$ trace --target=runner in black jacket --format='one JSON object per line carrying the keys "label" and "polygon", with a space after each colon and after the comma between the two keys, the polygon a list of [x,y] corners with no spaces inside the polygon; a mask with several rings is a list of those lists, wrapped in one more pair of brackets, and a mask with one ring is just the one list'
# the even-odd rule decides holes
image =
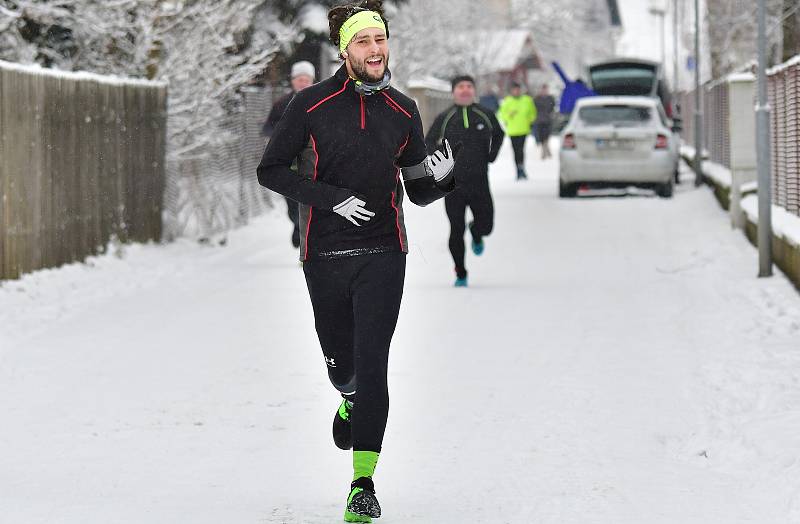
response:
{"label": "runner in black jacket", "polygon": [[[329,12],[332,39],[345,62],[335,75],[296,94],[277,126],[258,168],[259,183],[301,203],[301,257],[315,317],[315,323],[331,382],[344,397],[334,418],[334,441],[341,449],[353,448],[354,475],[344,519],[361,523],[381,514],[371,479],[381,450],[388,412],[387,367],[389,346],[396,325],[402,294],[408,245],[402,207],[404,193],[401,174],[410,199],[423,205],[445,195],[454,185],[452,173],[454,157],[448,144],[428,157],[416,103],[389,85],[387,32],[379,0],[369,0],[360,5],[337,6]],[[291,171],[290,165],[299,156],[298,174]]]}
{"label": "runner in black jacket", "polygon": [[[293,64],[290,78],[292,91],[275,101],[266,120],[262,129],[262,136],[270,138],[274,130],[289,104],[297,92],[313,84],[315,76],[315,68],[309,61],[301,61]],[[293,225],[291,240],[294,247],[300,247],[299,214],[297,202],[286,197],[287,213]]]}
{"label": "runner in black jacket", "polygon": [[438,115],[428,132],[426,139],[428,150],[433,152],[446,138],[452,143],[461,142],[463,146],[454,170],[457,188],[446,197],[445,205],[451,228],[449,240],[449,246],[455,265],[457,287],[467,287],[467,271],[465,265],[465,245],[464,240],[466,207],[471,209],[473,220],[469,226],[473,238],[472,249],[476,255],[482,254],[484,247],[483,238],[491,233],[493,227],[494,211],[488,176],[488,164],[496,160],[504,138],[504,133],[494,114],[489,110],[475,103],[475,86],[472,77],[465,75],[452,79],[452,86],[455,105]]}

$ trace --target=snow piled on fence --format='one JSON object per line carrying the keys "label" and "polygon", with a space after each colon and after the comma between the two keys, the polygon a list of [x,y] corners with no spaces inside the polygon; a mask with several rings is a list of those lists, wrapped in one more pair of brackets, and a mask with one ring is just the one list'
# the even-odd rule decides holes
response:
{"label": "snow piled on fence", "polygon": [[162,88],[168,86],[167,82],[150,80],[112,75],[103,75],[90,72],[79,71],[79,72],[64,71],[41,67],[39,64],[21,64],[0,60],[0,69],[23,73],[40,75],[55,78],[59,78],[77,81],[93,81],[98,83],[118,86],[123,85],[128,85],[146,87]]}

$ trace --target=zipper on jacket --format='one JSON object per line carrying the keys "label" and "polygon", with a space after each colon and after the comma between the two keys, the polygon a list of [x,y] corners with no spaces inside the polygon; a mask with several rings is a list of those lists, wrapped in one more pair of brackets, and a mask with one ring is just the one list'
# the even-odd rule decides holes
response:
{"label": "zipper on jacket", "polygon": [[464,128],[467,129],[469,128],[469,123],[467,106],[463,106],[463,116]]}
{"label": "zipper on jacket", "polygon": [[361,111],[360,115],[361,119],[361,129],[364,130],[365,128],[365,107],[364,96],[360,94],[360,107]]}

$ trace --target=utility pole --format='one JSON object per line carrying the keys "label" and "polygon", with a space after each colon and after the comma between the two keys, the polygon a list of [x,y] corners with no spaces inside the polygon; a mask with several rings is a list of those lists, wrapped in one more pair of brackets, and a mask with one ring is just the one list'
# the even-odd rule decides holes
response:
{"label": "utility pole", "polygon": [[695,73],[695,114],[694,131],[695,153],[694,166],[696,175],[695,186],[703,185],[702,158],[703,110],[702,103],[700,79],[700,68],[701,64],[700,55],[700,9],[699,0],[695,0],[695,26],[694,51]]}
{"label": "utility pole", "polygon": [[679,67],[679,32],[680,0],[673,0],[673,83],[673,91],[678,92],[680,88]]}
{"label": "utility pole", "polygon": [[768,104],[766,68],[767,64],[766,7],[766,0],[758,0],[758,101],[756,109],[757,139],[758,191],[759,208],[758,225],[759,277],[769,277],[773,275],[772,244],[772,206],[770,132],[770,108]]}

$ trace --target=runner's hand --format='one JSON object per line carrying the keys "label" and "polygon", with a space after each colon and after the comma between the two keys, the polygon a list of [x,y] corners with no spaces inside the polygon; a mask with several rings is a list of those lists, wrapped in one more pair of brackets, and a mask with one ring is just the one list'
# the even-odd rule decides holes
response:
{"label": "runner's hand", "polygon": [[367,203],[354,196],[352,196],[334,207],[333,211],[357,226],[362,226],[356,219],[362,220],[365,223],[369,221],[376,213],[367,210],[364,206]]}
{"label": "runner's hand", "polygon": [[427,158],[426,167],[427,171],[433,176],[436,182],[439,182],[452,172],[455,164],[455,158],[461,148],[461,143],[456,144],[456,149],[454,154],[447,139],[445,139],[442,146]]}

